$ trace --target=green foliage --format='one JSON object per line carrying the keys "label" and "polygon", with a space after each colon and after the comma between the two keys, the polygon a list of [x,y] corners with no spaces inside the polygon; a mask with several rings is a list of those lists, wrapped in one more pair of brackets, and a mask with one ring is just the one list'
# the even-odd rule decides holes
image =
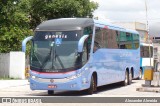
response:
{"label": "green foliage", "polygon": [[25,0],[22,2],[21,2],[14,0],[1,0],[0,5],[1,6],[0,11],[1,9],[0,18],[0,52],[5,53],[9,52],[10,51],[20,51],[21,49],[21,44],[22,40],[30,34],[31,34],[32,31],[29,28],[29,20],[25,11],[24,12],[25,7],[27,9],[24,5],[24,2]]}
{"label": "green foliage", "polygon": [[[21,46],[22,40],[33,33],[33,31],[37,25],[46,20],[51,19],[61,18],[76,17],[93,17],[92,13],[98,6],[98,4],[94,2],[90,2],[90,0],[0,0],[0,52],[2,53],[6,53],[10,51],[19,51],[21,50]],[[29,46],[28,45],[27,50],[31,47]]]}
{"label": "green foliage", "polygon": [[43,21],[46,20],[59,18],[63,18],[80,17],[88,17],[92,18],[93,17],[92,13],[98,6],[98,4],[94,2],[90,2],[90,0],[46,0],[43,2],[40,1],[42,0],[31,0],[31,8],[30,12],[31,22],[31,28],[33,29],[39,24]]}

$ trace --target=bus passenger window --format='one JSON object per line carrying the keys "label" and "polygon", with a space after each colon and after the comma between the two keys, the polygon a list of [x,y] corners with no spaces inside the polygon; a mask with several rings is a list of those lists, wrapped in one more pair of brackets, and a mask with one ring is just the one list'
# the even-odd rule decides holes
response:
{"label": "bus passenger window", "polygon": [[93,53],[100,48],[101,48],[99,44],[96,42],[94,42],[94,44]]}
{"label": "bus passenger window", "polygon": [[92,34],[89,34],[89,36],[87,40],[87,46],[90,51],[92,40]]}
{"label": "bus passenger window", "polygon": [[120,45],[120,49],[126,49],[126,46],[124,45]]}

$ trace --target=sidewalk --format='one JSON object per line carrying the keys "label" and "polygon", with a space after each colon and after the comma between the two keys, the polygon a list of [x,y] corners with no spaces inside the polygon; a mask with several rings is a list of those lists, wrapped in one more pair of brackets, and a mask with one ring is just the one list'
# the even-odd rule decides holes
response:
{"label": "sidewalk", "polygon": [[144,85],[146,84],[142,84],[142,86],[138,88],[136,88],[136,91],[145,92],[153,92],[160,93],[160,81],[158,80],[156,81],[151,81],[151,85],[149,86]]}
{"label": "sidewalk", "polygon": [[6,88],[10,87],[21,86],[29,84],[28,80],[0,80],[0,89]]}

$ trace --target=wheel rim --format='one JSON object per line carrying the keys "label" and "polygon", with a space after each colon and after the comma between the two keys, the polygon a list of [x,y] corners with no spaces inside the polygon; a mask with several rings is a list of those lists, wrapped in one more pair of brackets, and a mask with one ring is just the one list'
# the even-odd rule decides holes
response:
{"label": "wheel rim", "polygon": [[93,91],[95,91],[95,81],[94,77],[92,77],[93,79],[92,85],[93,89],[92,87]]}
{"label": "wheel rim", "polygon": [[93,78],[93,92],[95,89],[95,82]]}
{"label": "wheel rim", "polygon": [[129,76],[129,84],[131,84],[132,80],[132,73],[130,73]]}
{"label": "wheel rim", "polygon": [[127,85],[128,81],[128,76],[126,72],[125,79],[125,85]]}
{"label": "wheel rim", "polygon": [[95,91],[96,91],[96,80],[92,75],[92,90]]}
{"label": "wheel rim", "polygon": [[50,90],[48,90],[48,94],[54,94],[54,91]]}
{"label": "wheel rim", "polygon": [[142,70],[140,70],[139,74],[139,78],[142,78]]}

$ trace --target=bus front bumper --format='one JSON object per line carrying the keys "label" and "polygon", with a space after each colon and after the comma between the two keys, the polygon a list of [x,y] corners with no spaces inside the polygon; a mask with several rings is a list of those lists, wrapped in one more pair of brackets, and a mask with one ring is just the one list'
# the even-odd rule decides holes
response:
{"label": "bus front bumper", "polygon": [[52,79],[41,79],[41,80],[34,78],[30,78],[30,88],[33,90],[58,90],[56,91],[63,90],[73,90],[78,91],[83,90],[89,88],[89,84],[90,85],[87,80],[81,77],[79,77],[72,80],[69,80],[65,82],[64,80],[64,82],[60,81],[58,82],[54,82],[54,80]]}

